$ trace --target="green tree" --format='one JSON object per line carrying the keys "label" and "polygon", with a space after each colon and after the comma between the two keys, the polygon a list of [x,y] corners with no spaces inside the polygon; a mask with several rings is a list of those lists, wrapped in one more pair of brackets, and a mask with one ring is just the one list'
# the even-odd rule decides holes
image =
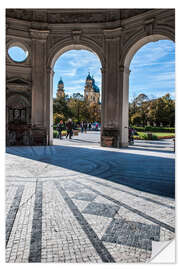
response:
{"label": "green tree", "polygon": [[152,99],[150,100],[146,95],[142,94],[141,94],[136,97],[135,97],[131,103],[129,103],[129,120],[130,124],[137,125],[141,125],[145,126],[147,125],[147,121],[149,121],[152,126],[154,122],[158,127],[162,122],[163,126],[171,126],[173,127],[175,123],[175,102],[170,96],[170,94],[167,94],[162,97],[156,99]]}
{"label": "green tree", "polygon": [[63,115],[65,120],[67,120],[67,119],[72,117],[72,113],[68,106],[68,102],[66,98],[64,97],[57,97],[59,98],[54,98],[53,101],[53,114],[58,113],[56,114]]}

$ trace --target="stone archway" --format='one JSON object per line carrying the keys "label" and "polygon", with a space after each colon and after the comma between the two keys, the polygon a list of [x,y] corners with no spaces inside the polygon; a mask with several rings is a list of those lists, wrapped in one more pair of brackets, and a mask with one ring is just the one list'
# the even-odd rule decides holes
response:
{"label": "stone archway", "polygon": [[123,95],[123,99],[122,114],[121,114],[123,126],[121,136],[123,145],[128,147],[128,129],[125,127],[128,127],[129,118],[128,113],[129,115],[128,109],[129,89],[129,76],[130,72],[129,68],[132,58],[141,47],[150,42],[155,42],[161,40],[172,40],[173,42],[172,38],[168,37],[168,32],[167,35],[161,34],[156,34],[148,35],[144,37],[138,37],[135,41],[131,42],[131,44],[128,49],[128,45],[126,50],[127,51],[125,51],[121,61],[121,66],[123,67],[122,72],[123,70],[123,84],[122,89]]}
{"label": "stone archway", "polygon": [[[61,42],[55,45],[50,52],[50,54],[48,58],[48,69],[49,73],[47,79],[49,83],[48,86],[49,99],[48,97],[49,103],[48,105],[49,109],[49,116],[50,114],[49,123],[49,144],[52,145],[53,143],[53,117],[52,119],[53,113],[53,106],[52,102],[53,92],[53,77],[54,73],[53,69],[56,61],[61,55],[68,51],[73,50],[86,50],[91,52],[95,54],[99,59],[101,63],[102,68],[101,69],[102,71],[104,64],[104,57],[102,52],[100,48],[96,44],[89,40],[80,43],[76,43],[72,44],[72,42]],[[103,93],[103,87],[101,87],[101,93]],[[103,80],[104,79],[102,75],[102,82]],[[103,104],[102,102],[102,106],[103,108]],[[48,114],[47,117],[48,119]]]}
{"label": "stone archway", "polygon": [[47,136],[43,135],[41,143],[48,144],[52,144],[52,86],[53,70],[52,68],[57,57],[67,50],[74,48],[84,48],[96,53],[100,60],[102,65],[102,102],[103,106],[101,114],[101,133],[102,137],[111,137],[113,140],[112,147],[127,147],[128,143],[128,94],[129,72],[129,64],[132,57],[136,50],[146,43],[155,39],[169,38],[174,41],[175,31],[175,9],[7,9],[6,13],[7,17],[7,48],[12,44],[24,44],[28,51],[28,58],[23,62],[18,64],[14,62],[7,56],[7,80],[17,77],[17,87],[21,87],[23,80],[28,82],[29,88],[23,89],[31,98],[31,129],[35,128],[39,133],[40,138],[42,130]]}

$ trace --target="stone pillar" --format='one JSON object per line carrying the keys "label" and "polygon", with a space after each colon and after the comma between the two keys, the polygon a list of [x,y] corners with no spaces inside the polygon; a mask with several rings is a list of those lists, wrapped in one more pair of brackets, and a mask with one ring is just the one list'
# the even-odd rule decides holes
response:
{"label": "stone pillar", "polygon": [[48,67],[47,70],[47,97],[46,102],[47,112],[47,116],[48,116],[46,121],[47,129],[48,141],[48,145],[53,145],[53,80],[54,72],[52,68],[50,67]]}
{"label": "stone pillar", "polygon": [[119,110],[119,134],[120,136],[119,147],[127,147],[128,145],[128,136],[129,116],[129,77],[130,71],[128,67],[123,66],[119,66]]}
{"label": "stone pillar", "polygon": [[46,60],[46,50],[47,38],[49,31],[31,29],[30,32],[32,40],[32,125],[37,127],[46,128],[47,128],[48,117],[49,118],[50,117],[47,113],[47,101],[46,103],[47,95],[47,81]]}
{"label": "stone pillar", "polygon": [[105,145],[106,140],[108,146],[112,141],[112,146],[117,148],[122,147],[128,147],[128,120],[129,106],[128,102],[129,80],[129,69],[126,67],[120,65],[120,58],[123,49],[121,39],[121,35],[122,29],[118,28],[113,30],[104,30],[105,37],[105,41],[104,46],[106,58],[104,73],[104,78],[103,83],[104,87],[102,95],[102,103],[103,107],[102,112],[102,118],[101,145]]}
{"label": "stone pillar", "polygon": [[119,147],[120,134],[119,133],[119,108],[120,104],[119,99],[119,59],[120,51],[119,47],[120,37],[107,37],[105,40],[105,50],[106,60],[104,72],[104,76],[103,85],[104,87],[102,95],[102,107],[103,105],[102,114],[102,121],[101,142],[101,146],[106,145],[106,139],[109,143],[110,138],[113,138],[112,143],[112,147]]}
{"label": "stone pillar", "polygon": [[102,138],[102,134],[103,128],[102,128],[104,125],[104,92],[105,94],[104,90],[104,86],[105,74],[105,67],[102,67],[101,70],[102,78],[102,82],[101,97],[101,136]]}

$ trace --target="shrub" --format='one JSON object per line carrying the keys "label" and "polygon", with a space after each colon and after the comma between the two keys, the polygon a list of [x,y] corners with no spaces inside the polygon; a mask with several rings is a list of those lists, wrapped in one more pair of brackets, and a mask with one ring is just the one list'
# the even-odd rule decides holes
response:
{"label": "shrub", "polygon": [[[151,137],[146,133],[142,134],[140,134],[139,137],[140,140],[158,140],[158,137],[156,135],[152,134]],[[136,136],[135,139],[137,138]]]}
{"label": "shrub", "polygon": [[148,135],[146,134],[140,134],[139,137],[139,139],[144,140],[148,140]]}
{"label": "shrub", "polygon": [[175,133],[175,128],[165,127],[158,127],[146,126],[144,129],[144,131],[159,132],[166,132]]}
{"label": "shrub", "polygon": [[58,136],[58,131],[54,130],[53,131],[53,138],[57,138]]}

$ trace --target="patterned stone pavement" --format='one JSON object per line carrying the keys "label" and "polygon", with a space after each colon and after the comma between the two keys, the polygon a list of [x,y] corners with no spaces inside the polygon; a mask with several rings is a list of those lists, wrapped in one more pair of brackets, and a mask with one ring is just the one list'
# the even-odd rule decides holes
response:
{"label": "patterned stone pavement", "polygon": [[165,142],[158,145],[149,145],[149,149],[140,144],[132,146],[127,149],[119,149],[103,148],[98,145],[99,136],[94,132],[87,134],[82,134],[72,140],[55,140],[55,145],[47,147],[7,147],[6,162],[6,187],[7,191],[6,200],[6,262],[48,262],[83,263],[117,262],[121,263],[148,262],[152,252],[152,241],[168,241],[175,237],[174,165],[174,155],[171,143]]}

